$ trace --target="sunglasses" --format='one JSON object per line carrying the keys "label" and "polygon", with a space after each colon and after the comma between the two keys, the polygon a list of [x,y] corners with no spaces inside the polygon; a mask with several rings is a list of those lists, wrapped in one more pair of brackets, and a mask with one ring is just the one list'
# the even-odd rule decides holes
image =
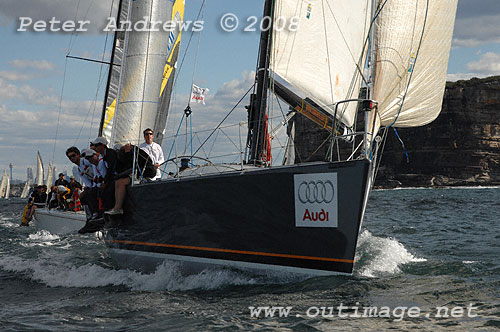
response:
{"label": "sunglasses", "polygon": [[145,136],[152,135],[154,134],[151,132],[146,133],[144,134]]}
{"label": "sunglasses", "polygon": [[75,154],[68,155],[68,158],[71,159],[77,156],[76,154]]}

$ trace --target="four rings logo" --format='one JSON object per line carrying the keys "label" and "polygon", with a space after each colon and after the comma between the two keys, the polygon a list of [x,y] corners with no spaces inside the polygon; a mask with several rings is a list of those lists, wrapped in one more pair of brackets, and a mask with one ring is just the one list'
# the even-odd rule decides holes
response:
{"label": "four rings logo", "polygon": [[332,202],[335,195],[335,188],[333,184],[330,180],[324,181],[319,180],[315,181],[302,181],[300,185],[299,184],[298,195],[299,201],[302,203],[328,203]]}
{"label": "four rings logo", "polygon": [[338,202],[339,192],[337,178],[337,173],[316,173],[312,174],[295,174],[293,177],[294,184],[295,212],[295,227],[310,227],[333,228],[338,227]]}

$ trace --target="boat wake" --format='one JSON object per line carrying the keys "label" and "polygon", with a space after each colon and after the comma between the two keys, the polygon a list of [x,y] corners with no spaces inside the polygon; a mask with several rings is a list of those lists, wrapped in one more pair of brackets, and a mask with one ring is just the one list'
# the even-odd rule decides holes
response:
{"label": "boat wake", "polygon": [[257,279],[242,272],[225,269],[215,270],[205,270],[198,274],[184,277],[176,263],[166,262],[158,267],[154,273],[146,274],[130,270],[119,270],[90,263],[80,266],[76,266],[67,262],[67,255],[51,257],[47,257],[32,259],[26,259],[15,256],[0,256],[0,268],[5,271],[23,275],[23,277],[42,283],[50,287],[68,287],[91,288],[115,286],[123,286],[136,291],[180,291],[196,289],[215,289],[232,285],[247,285],[257,283]]}
{"label": "boat wake", "polygon": [[401,272],[401,266],[413,262],[423,262],[427,260],[423,258],[418,258],[413,255],[399,242],[393,238],[383,238],[372,235],[369,231],[365,230],[359,237],[354,274],[359,276],[368,277],[378,277],[396,274]]}

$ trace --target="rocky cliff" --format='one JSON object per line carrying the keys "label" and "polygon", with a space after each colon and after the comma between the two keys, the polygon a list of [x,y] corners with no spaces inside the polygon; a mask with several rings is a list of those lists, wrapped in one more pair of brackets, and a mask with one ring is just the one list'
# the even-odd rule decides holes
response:
{"label": "rocky cliff", "polygon": [[[441,115],[429,125],[416,128],[399,128],[398,132],[408,152],[408,160],[400,142],[392,129],[389,133],[379,172],[375,183],[376,187],[456,186],[500,185],[500,76],[477,79],[447,83]],[[304,119],[296,120],[296,131],[316,135],[315,147],[327,137],[327,133],[317,131]],[[306,145],[297,144],[298,154],[310,157],[314,151],[307,150]],[[326,154],[324,148],[317,151],[309,160],[319,160]]]}

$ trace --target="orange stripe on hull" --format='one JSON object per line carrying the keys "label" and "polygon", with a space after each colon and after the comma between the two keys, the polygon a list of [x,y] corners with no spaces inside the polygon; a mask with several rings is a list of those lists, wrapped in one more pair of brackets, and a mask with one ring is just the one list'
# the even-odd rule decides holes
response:
{"label": "orange stripe on hull", "polygon": [[182,245],[164,244],[150,243],[133,241],[117,240],[108,241],[107,242],[125,244],[130,244],[148,246],[163,247],[179,249],[197,250],[202,251],[207,251],[229,253],[262,256],[277,257],[299,259],[312,260],[321,261],[336,262],[349,263],[353,264],[354,260],[321,257],[303,256],[287,254],[268,253],[262,252],[257,252],[237,250],[202,247],[190,246]]}

